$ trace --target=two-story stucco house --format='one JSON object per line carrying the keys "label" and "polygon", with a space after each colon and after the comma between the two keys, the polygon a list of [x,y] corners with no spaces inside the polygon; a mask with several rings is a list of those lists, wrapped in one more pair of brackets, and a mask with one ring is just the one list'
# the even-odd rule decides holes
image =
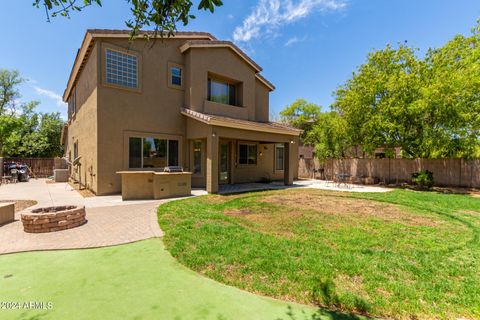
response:
{"label": "two-story stucco house", "polygon": [[192,173],[191,183],[193,187],[205,187],[210,194],[217,192],[220,184],[282,180],[290,185],[297,173],[298,138],[300,131],[269,121],[269,94],[275,87],[261,75],[262,68],[231,42],[218,40],[208,33],[194,32],[178,32],[173,37],[148,41],[142,38],[129,42],[129,31],[111,30],[88,30],[76,57],[63,98],[68,104],[68,121],[62,135],[67,157],[72,160],[77,159],[80,165],[71,171],[71,178],[78,180],[99,196],[121,192],[121,178],[116,172],[128,170],[160,170],[168,166],[181,166]]}

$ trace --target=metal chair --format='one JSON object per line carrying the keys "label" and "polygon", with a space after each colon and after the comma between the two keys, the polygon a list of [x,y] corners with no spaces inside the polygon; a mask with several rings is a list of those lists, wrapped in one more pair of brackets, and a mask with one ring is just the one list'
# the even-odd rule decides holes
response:
{"label": "metal chair", "polygon": [[18,181],[18,170],[16,169],[12,169],[10,172],[11,176],[10,181],[12,183],[17,183]]}

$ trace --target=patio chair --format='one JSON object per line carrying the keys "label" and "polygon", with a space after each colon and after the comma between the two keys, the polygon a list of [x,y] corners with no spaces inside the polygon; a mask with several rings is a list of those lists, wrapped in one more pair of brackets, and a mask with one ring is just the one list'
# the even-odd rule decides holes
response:
{"label": "patio chair", "polygon": [[18,181],[18,171],[16,169],[12,169],[10,172],[11,175],[10,180],[11,183],[17,183]]}

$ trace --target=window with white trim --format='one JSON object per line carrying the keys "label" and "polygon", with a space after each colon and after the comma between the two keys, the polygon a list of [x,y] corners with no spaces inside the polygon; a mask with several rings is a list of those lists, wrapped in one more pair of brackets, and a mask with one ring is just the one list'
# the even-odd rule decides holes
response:
{"label": "window with white trim", "polygon": [[106,67],[106,83],[109,84],[131,88],[138,88],[138,61],[137,56],[114,50],[107,48],[105,53]]}
{"label": "window with white trim", "polygon": [[172,85],[181,87],[182,85],[182,70],[180,67],[174,66],[175,67],[171,67],[171,83]]}

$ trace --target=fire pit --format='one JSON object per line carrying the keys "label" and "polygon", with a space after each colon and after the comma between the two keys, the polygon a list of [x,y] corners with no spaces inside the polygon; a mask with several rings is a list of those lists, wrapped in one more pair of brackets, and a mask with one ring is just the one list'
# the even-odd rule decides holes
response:
{"label": "fire pit", "polygon": [[30,233],[45,233],[69,229],[80,226],[87,222],[86,218],[85,207],[83,206],[79,207],[77,206],[70,205],[66,206],[57,206],[32,209],[29,213],[21,214],[21,219],[24,227],[24,231]]}

